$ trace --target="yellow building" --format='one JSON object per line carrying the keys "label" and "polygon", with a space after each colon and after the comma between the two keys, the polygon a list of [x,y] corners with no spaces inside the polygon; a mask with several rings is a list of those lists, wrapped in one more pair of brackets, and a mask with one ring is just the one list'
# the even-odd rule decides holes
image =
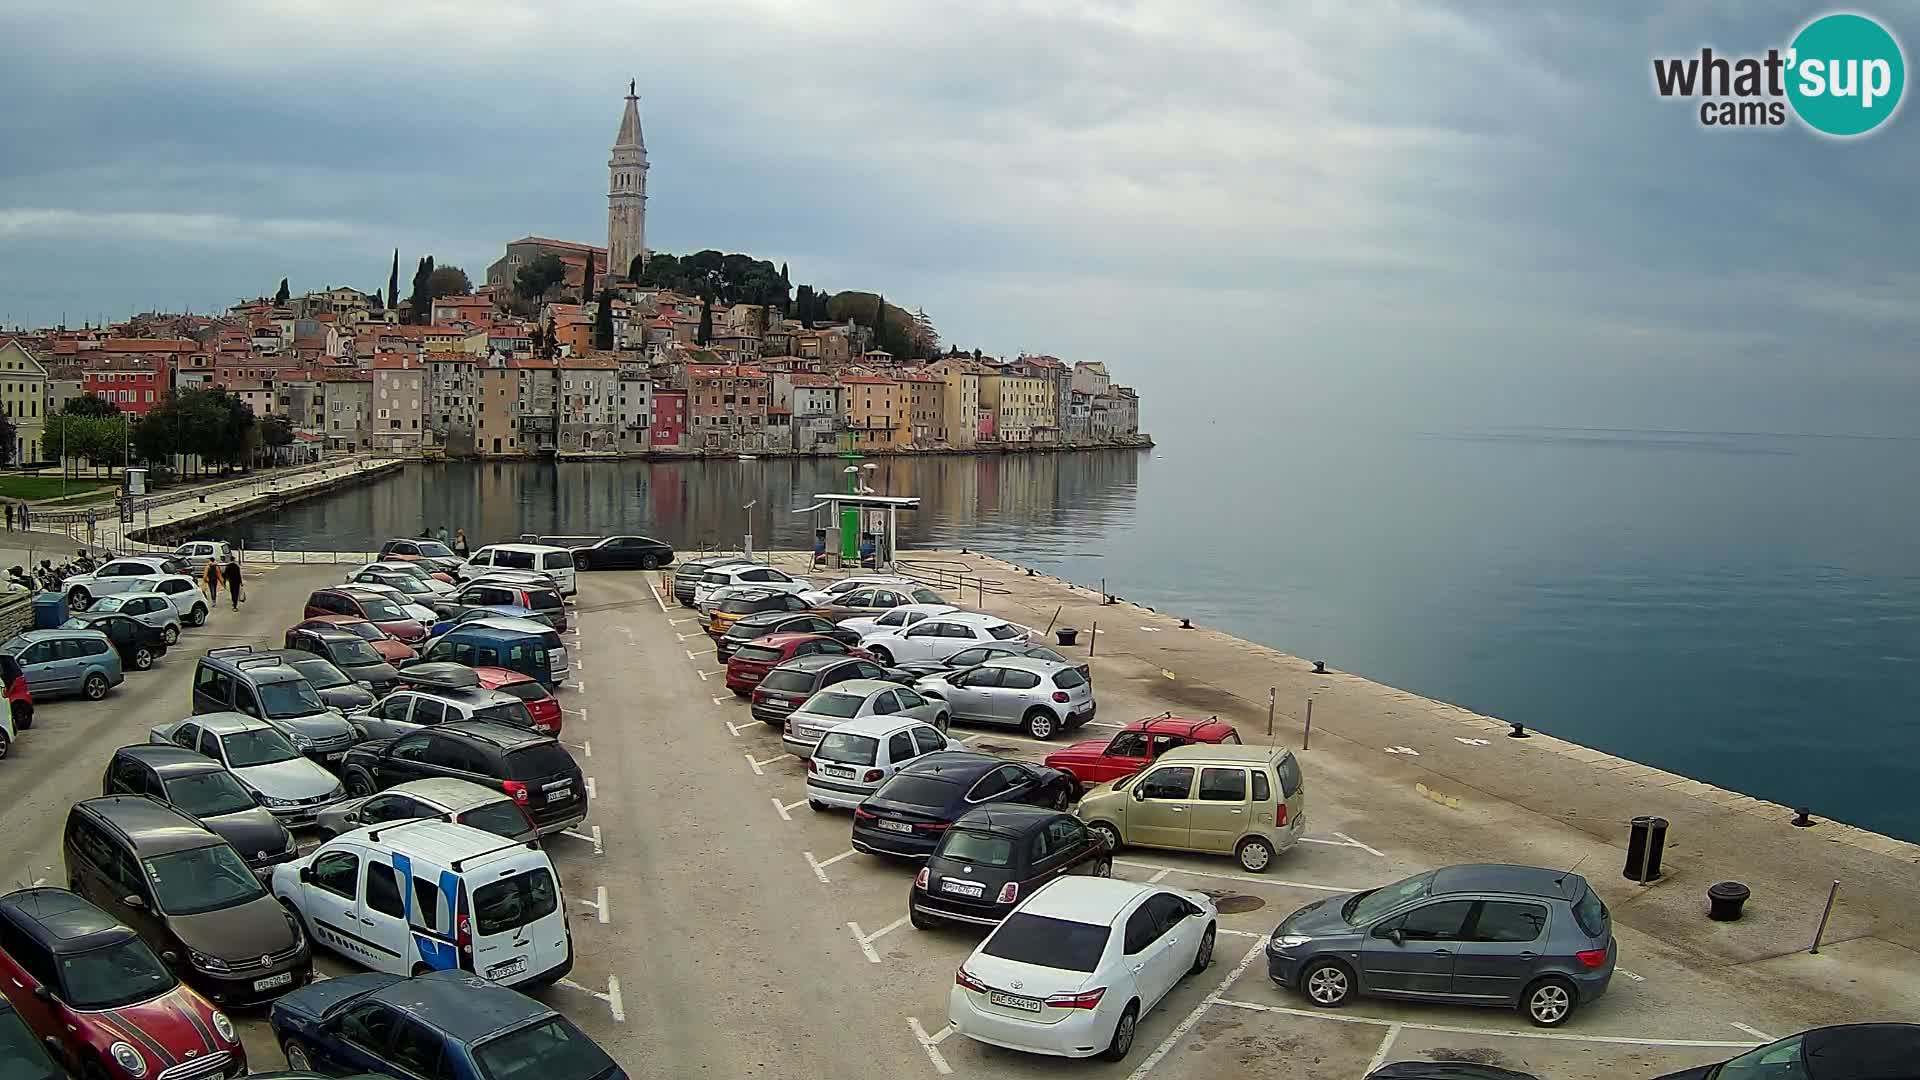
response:
{"label": "yellow building", "polygon": [[1015,375],[1004,372],[992,372],[979,377],[980,410],[993,412],[993,436],[1002,442],[1023,443],[1034,441],[1036,429],[1055,427],[1056,391],[1051,379]]}
{"label": "yellow building", "polygon": [[0,409],[10,419],[15,431],[15,444],[12,448],[11,462],[16,465],[41,461],[48,385],[48,373],[35,357],[16,341],[10,340],[0,347]]}
{"label": "yellow building", "polygon": [[841,378],[849,439],[854,449],[901,449],[911,445],[910,414],[910,398],[906,388],[890,379],[868,375],[848,375]]}

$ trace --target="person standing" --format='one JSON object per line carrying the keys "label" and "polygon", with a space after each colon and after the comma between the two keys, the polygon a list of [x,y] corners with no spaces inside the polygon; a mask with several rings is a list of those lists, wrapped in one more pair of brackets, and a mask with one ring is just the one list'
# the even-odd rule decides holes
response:
{"label": "person standing", "polygon": [[470,558],[470,547],[464,529],[456,529],[452,549],[454,554],[462,559]]}
{"label": "person standing", "polygon": [[14,526],[15,510],[12,502],[7,502],[5,506],[5,515],[6,529],[11,532]]}
{"label": "person standing", "polygon": [[815,529],[812,568],[817,569],[826,562],[826,529]]}
{"label": "person standing", "polygon": [[243,588],[241,570],[236,558],[230,554],[221,574],[229,590],[232,609],[237,611],[242,599]]}
{"label": "person standing", "polygon": [[445,546],[449,545],[450,538],[448,528],[444,524],[437,529],[436,538],[441,545]]}

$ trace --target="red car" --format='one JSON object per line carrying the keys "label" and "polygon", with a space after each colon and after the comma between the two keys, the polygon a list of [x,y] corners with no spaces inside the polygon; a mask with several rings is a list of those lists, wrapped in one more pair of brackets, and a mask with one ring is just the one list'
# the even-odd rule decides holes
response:
{"label": "red car", "polygon": [[306,618],[330,615],[341,615],[368,620],[400,641],[410,644],[424,641],[428,635],[426,626],[407,615],[401,606],[385,595],[344,587],[315,590],[310,596],[305,613]]}
{"label": "red car", "polygon": [[376,625],[365,619],[351,616],[325,614],[308,618],[294,629],[338,628],[346,630],[360,636],[389,664],[398,665],[417,657],[417,651],[405,643],[393,637]]}
{"label": "red car", "polygon": [[0,654],[0,681],[4,681],[4,694],[12,722],[12,729],[16,734],[32,727],[34,715],[34,703],[31,691],[23,669],[16,658],[9,654]]}
{"label": "red car", "polygon": [[1167,749],[1195,743],[1238,744],[1241,740],[1235,728],[1212,717],[1202,720],[1179,718],[1167,714],[1135,721],[1107,740],[1080,741],[1046,756],[1046,766],[1073,774],[1083,788],[1131,775],[1145,767]]}
{"label": "red car", "polygon": [[227,1080],[248,1073],[246,1053],[230,1020],[182,982],[134,932],[71,891],[29,887],[0,898],[0,988],[27,1027],[40,1037],[74,1075],[112,1080],[151,1080],[169,1073],[201,1080]]}
{"label": "red car", "polygon": [[804,633],[777,633],[752,640],[739,646],[727,661],[725,684],[736,696],[747,697],[771,669],[794,658],[810,655],[848,655],[863,659],[873,659],[866,651],[822,634]]}
{"label": "red car", "polygon": [[480,687],[509,693],[523,702],[534,719],[533,730],[552,736],[558,736],[563,726],[562,709],[557,700],[545,685],[530,675],[500,667],[482,666],[471,669],[478,676]]}

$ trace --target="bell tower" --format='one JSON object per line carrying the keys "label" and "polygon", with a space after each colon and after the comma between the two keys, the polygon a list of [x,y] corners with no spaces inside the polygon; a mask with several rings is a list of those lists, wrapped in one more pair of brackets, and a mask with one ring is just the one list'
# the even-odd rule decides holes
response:
{"label": "bell tower", "polygon": [[645,255],[646,180],[648,167],[634,81],[630,81],[620,125],[609,160],[608,231],[607,243],[608,255],[607,280],[626,279],[634,257]]}

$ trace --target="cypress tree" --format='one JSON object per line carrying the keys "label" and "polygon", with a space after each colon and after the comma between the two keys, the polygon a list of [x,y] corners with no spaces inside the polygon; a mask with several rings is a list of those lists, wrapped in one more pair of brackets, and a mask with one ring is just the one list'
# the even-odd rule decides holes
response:
{"label": "cypress tree", "polygon": [[[582,301],[594,295],[594,291],[596,272],[595,260],[596,256],[593,250],[588,251],[583,280],[583,286],[581,294]],[[604,348],[609,346],[595,346]],[[596,339],[598,333],[596,328]]]}
{"label": "cypress tree", "polygon": [[396,308],[398,300],[398,250],[396,246],[393,253],[389,281],[387,287],[385,304],[388,310]]}
{"label": "cypress tree", "polygon": [[710,343],[712,335],[712,321],[711,302],[710,298],[703,298],[703,305],[697,335],[697,344],[704,347]]}
{"label": "cypress tree", "polygon": [[883,293],[876,297],[875,319],[872,326],[873,334],[873,348],[887,349],[886,337],[887,333],[886,322],[886,304]]}
{"label": "cypress tree", "polygon": [[290,295],[288,278],[282,278],[275,296],[275,301],[276,306],[283,305],[289,301]]}
{"label": "cypress tree", "polygon": [[609,351],[615,348],[613,323],[611,313],[611,303],[613,296],[611,290],[603,290],[598,298],[594,324],[594,348],[603,351]]}

